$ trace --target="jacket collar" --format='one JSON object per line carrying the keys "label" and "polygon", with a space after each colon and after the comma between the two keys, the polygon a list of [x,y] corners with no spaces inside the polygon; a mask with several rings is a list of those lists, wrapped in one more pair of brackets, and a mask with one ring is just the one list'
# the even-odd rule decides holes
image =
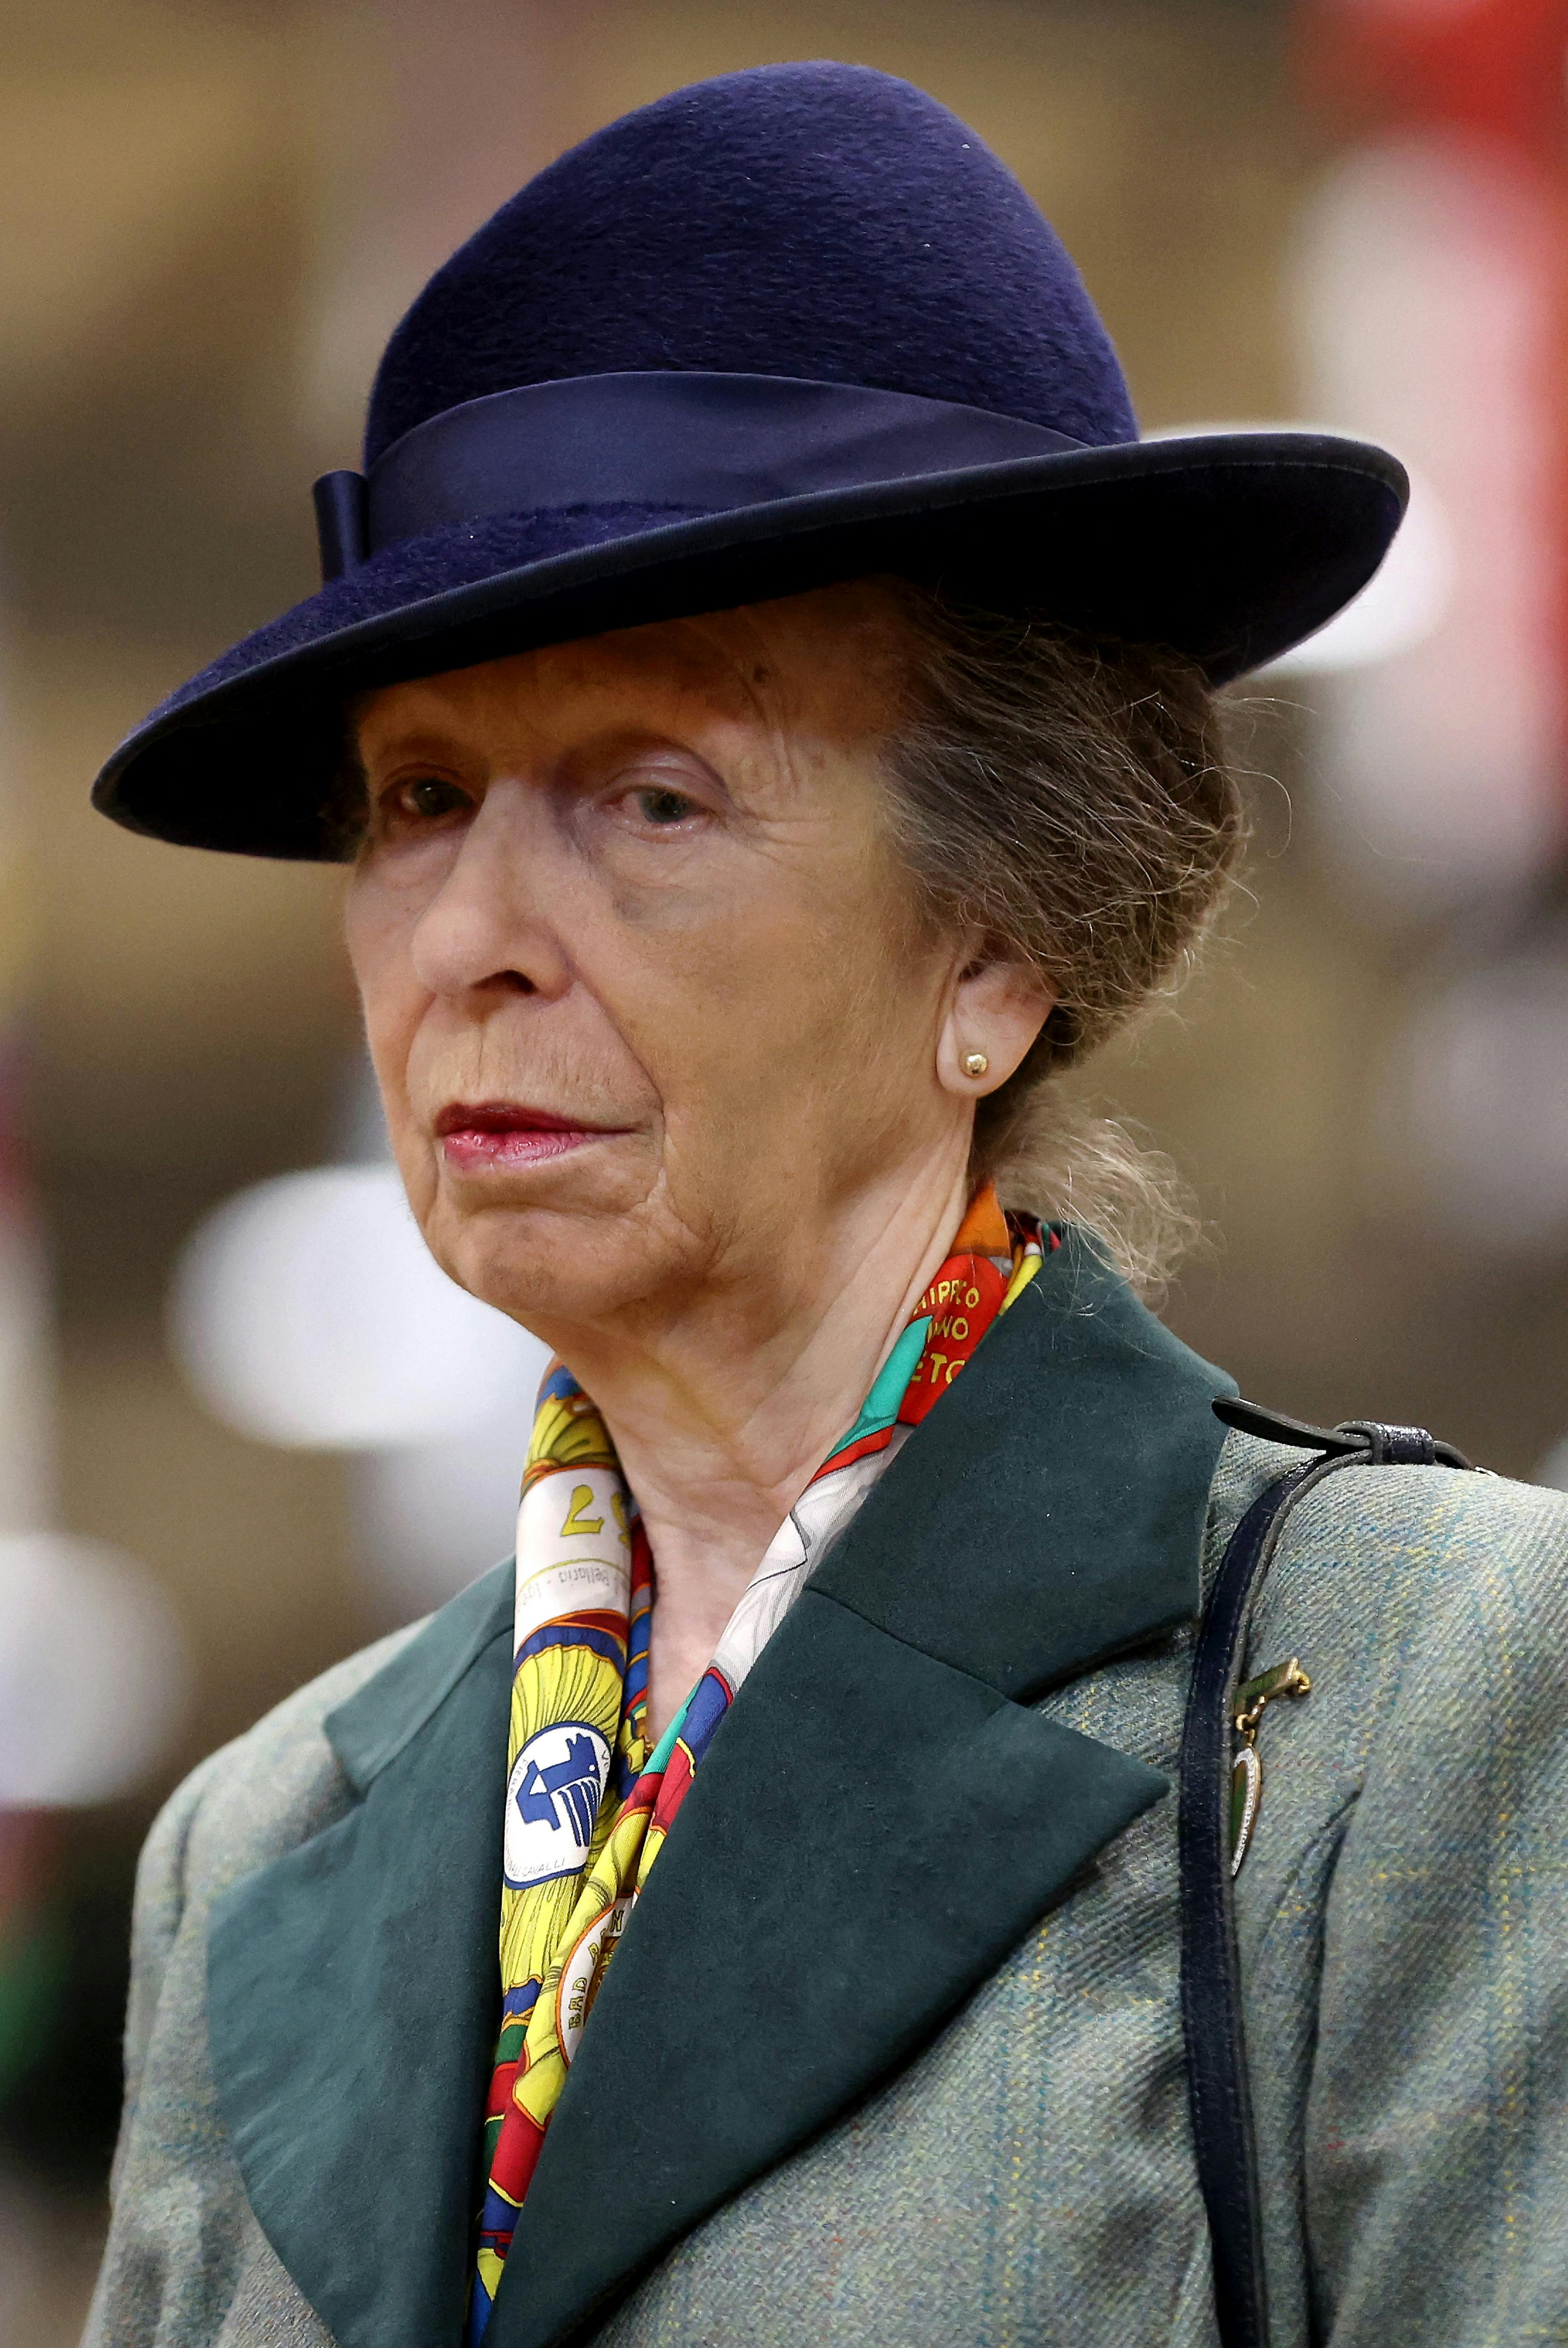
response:
{"label": "jacket collar", "polygon": [[[705,1761],[618,1954],[555,2115],[492,2314],[487,2348],[550,2348],[593,2322],[692,2224],[821,2128],[902,2062],[997,1965],[1102,1845],[1168,1789],[1158,1772],[1029,1711],[1028,1700],[1101,1659],[1169,1630],[1196,1612],[1204,1509],[1222,1434],[1209,1406],[1231,1383],[1179,1345],[1071,1232],[886,1474],[758,1660]],[[344,2348],[421,2348],[461,2335],[479,2127],[493,2030],[510,1615],[510,1571],[502,1567],[442,1612],[326,1724],[357,1801],[344,1818],[231,1892],[213,1925],[209,1998],[220,2093],[253,2209],[285,2265]]]}
{"label": "jacket collar", "polygon": [[343,2348],[455,2348],[461,2331],[477,2139],[496,2030],[500,1850],[511,1653],[512,1576],[508,1560],[441,1612],[325,1724],[354,1797],[345,1816],[235,1887],[215,1908],[209,1943],[208,2017],[218,2094],[253,2212],[284,2265]]}
{"label": "jacket collar", "polygon": [[1016,1701],[1027,1701],[1095,1663],[1192,1617],[1199,1608],[1200,1538],[1210,1483],[1223,1437],[1210,1404],[1235,1383],[1194,1355],[1145,1309],[1071,1228],[1039,1275],[989,1333],[969,1365],[867,1499],[845,1540],[816,1572],[812,1585],[900,1640],[979,1678]]}

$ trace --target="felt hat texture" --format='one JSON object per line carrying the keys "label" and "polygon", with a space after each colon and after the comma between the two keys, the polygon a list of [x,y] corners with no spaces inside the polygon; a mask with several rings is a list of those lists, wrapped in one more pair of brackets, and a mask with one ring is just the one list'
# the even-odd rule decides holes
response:
{"label": "felt hat texture", "polygon": [[608,126],[537,175],[437,272],[391,336],[370,397],[362,474],[337,472],[316,486],[323,585],[176,690],[112,756],[94,788],[97,806],[129,828],[178,842],[292,859],[343,853],[332,809],[348,697],[365,689],[543,645],[884,572],[918,579],[971,602],[1030,608],[1094,635],[1173,645],[1220,684],[1278,654],[1329,619],[1372,575],[1399,524],[1408,486],[1397,460],[1367,444],[1305,433],[1217,435],[1142,442],[1116,354],[1071,260],[1031,199],[971,129],[912,85],[866,68],[827,62],[758,67],[683,88]]}

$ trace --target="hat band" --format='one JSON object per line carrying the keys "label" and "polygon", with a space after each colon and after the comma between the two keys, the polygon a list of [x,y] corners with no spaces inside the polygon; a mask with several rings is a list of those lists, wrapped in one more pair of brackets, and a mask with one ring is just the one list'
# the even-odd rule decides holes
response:
{"label": "hat band", "polygon": [[1046,454],[1080,450],[1087,444],[1025,419],[907,394],[851,385],[764,376],[661,370],[548,381],[463,403],[413,428],[386,449],[366,476],[343,470],[322,477],[314,490],[324,581],[341,576],[396,541],[512,513],[625,504],[711,513],[824,491],[952,472]]}

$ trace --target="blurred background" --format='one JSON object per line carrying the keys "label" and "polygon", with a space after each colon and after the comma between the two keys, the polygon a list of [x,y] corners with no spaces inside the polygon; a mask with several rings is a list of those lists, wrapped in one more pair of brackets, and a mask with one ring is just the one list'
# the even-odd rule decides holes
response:
{"label": "blurred background", "polygon": [[833,55],[917,80],[979,127],[1059,225],[1119,342],[1147,430],[1299,420],[1386,440],[1416,475],[1411,522],[1382,580],[1294,664],[1249,684],[1235,712],[1257,828],[1246,885],[1199,981],[1093,1080],[1176,1156],[1196,1188],[1209,1237],[1168,1305],[1173,1326],[1261,1400],[1308,1416],[1419,1420],[1505,1473],[1568,1482],[1568,0],[753,0],[743,10],[711,0],[10,0],[0,18],[0,2341],[29,2348],[75,2341],[91,2284],[116,2110],[130,1871],[151,1810],[186,1767],[312,1673],[505,1554],[531,1396],[533,1348],[424,1263],[388,1173],[337,939],[337,877],[142,843],[88,812],[95,767],[164,690],[315,583],[311,479],[356,458],[364,395],[385,335],[430,270],[531,172],[600,123],[688,79],[768,60]]}

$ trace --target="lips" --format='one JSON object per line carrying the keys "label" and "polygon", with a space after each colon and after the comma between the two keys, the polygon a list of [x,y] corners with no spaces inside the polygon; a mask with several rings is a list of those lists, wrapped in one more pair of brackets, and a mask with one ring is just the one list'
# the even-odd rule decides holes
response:
{"label": "lips", "polygon": [[515,1169],[556,1159],[620,1128],[592,1127],[548,1110],[507,1102],[459,1103],[450,1104],[437,1117],[435,1129],[447,1164],[456,1170]]}

